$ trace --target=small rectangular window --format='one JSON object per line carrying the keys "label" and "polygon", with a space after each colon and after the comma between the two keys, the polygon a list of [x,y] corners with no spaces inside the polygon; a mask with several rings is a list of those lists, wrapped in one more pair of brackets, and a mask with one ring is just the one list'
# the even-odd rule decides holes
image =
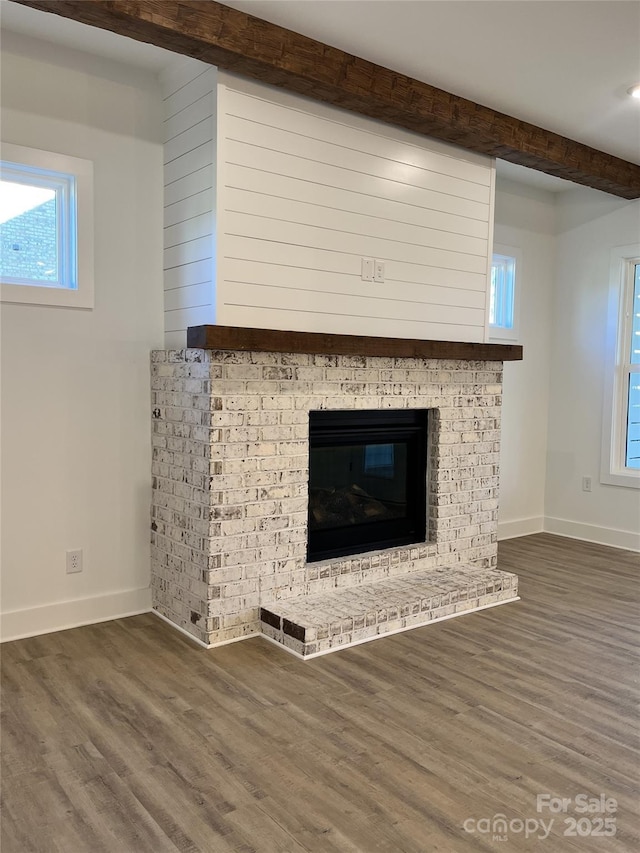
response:
{"label": "small rectangular window", "polygon": [[494,253],[492,261],[490,289],[490,325],[506,329],[512,329],[514,324],[514,302],[515,270],[516,266],[514,258]]}
{"label": "small rectangular window", "polygon": [[607,367],[604,404],[601,482],[609,484],[640,488],[640,244],[615,248],[611,254],[611,279],[607,344]]}
{"label": "small rectangular window", "polygon": [[77,289],[75,238],[77,212],[76,199],[76,181],[74,176],[1,161],[0,166],[0,277],[4,283],[58,287]]}
{"label": "small rectangular window", "polygon": [[88,161],[43,151],[3,143],[0,164],[0,280],[2,288],[2,301],[85,307],[93,306],[93,228],[91,186],[93,165]]}
{"label": "small rectangular window", "polygon": [[492,257],[489,288],[488,325],[489,338],[514,341],[518,339],[518,281],[520,262],[518,249],[511,247],[495,245]]}

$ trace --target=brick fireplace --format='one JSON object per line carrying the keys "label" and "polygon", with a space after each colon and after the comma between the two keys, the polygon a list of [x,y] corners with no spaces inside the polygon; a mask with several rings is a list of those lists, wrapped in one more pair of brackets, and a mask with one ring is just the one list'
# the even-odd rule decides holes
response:
{"label": "brick fireplace", "polygon": [[[260,634],[305,657],[517,598],[517,577],[496,569],[502,359],[519,357],[514,348],[472,344],[443,344],[434,350],[404,342],[395,349],[361,344],[375,339],[312,335],[271,332],[264,338],[224,336],[224,326],[212,345],[152,353],[153,458],[152,581],[154,611],[207,647]],[[429,410],[427,516],[424,542],[307,563],[309,448],[309,412],[316,411],[414,410]],[[319,347],[319,338],[342,338],[348,345],[334,342]]]}

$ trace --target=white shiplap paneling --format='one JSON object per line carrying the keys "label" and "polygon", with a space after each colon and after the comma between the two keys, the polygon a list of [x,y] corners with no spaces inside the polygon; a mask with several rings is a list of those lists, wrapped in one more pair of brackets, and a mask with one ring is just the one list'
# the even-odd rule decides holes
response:
{"label": "white shiplap paneling", "polygon": [[[281,91],[220,72],[218,89],[217,306],[218,323],[231,325],[466,341],[484,341],[488,262],[493,211],[493,160]],[[385,262],[385,282],[363,282],[360,275],[363,256]]]}
{"label": "white shiplap paneling", "polygon": [[215,322],[215,214],[217,73],[215,68],[195,60],[184,60],[167,70],[162,79],[164,102],[164,179],[165,186],[164,247],[165,326],[166,346],[185,347],[187,326]]}

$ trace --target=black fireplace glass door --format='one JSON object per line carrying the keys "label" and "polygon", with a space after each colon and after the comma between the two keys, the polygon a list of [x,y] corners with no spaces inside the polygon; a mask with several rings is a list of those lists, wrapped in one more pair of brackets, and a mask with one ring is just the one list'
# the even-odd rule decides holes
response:
{"label": "black fireplace glass door", "polygon": [[308,555],[310,561],[424,541],[426,524],[426,472],[427,412],[423,410],[384,411],[369,412],[310,412]]}

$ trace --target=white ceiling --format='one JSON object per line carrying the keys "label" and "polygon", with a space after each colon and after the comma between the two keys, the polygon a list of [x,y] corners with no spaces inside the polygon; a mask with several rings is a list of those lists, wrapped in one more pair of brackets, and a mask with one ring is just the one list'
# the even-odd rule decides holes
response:
{"label": "white ceiling", "polygon": [[631,161],[640,163],[640,102],[629,98],[625,91],[640,80],[640,3],[633,0],[462,0],[274,0],[225,0],[225,4],[278,24],[433,85]]}
{"label": "white ceiling", "polygon": [[[640,0],[226,0],[226,4],[335,46],[359,56],[636,163],[640,163],[640,101],[629,98],[625,91],[640,80]],[[157,72],[176,55],[160,49],[2,0],[0,8],[2,27]],[[504,163],[499,171],[511,178],[534,183],[545,189],[558,190],[571,184]]]}

